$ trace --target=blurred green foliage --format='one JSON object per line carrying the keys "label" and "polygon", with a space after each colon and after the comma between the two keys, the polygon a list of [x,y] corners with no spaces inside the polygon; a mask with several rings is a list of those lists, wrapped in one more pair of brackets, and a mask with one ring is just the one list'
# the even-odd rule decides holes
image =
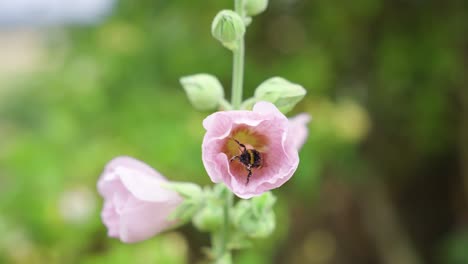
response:
{"label": "blurred green foliage", "polygon": [[[363,0],[345,2],[333,0],[305,1],[272,1],[266,13],[255,18],[247,33],[245,98],[252,96],[255,87],[270,76],[279,75],[304,86],[308,91],[306,99],[295,108],[295,113],[307,112],[313,115],[308,141],[302,150],[300,167],[292,180],[277,191],[277,229],[271,238],[257,242],[253,249],[235,253],[236,263],[468,263],[466,234],[460,232],[468,223],[467,209],[468,157],[468,104],[466,66],[468,39],[468,7],[465,1]],[[116,156],[126,154],[143,160],[172,180],[211,184],[201,162],[202,121],[207,114],[192,110],[178,81],[181,76],[203,72],[217,75],[229,94],[231,67],[231,54],[210,36],[210,23],[217,11],[232,6],[232,1],[179,1],[121,0],[111,16],[97,26],[39,30],[48,52],[32,72],[1,77],[0,102],[0,263],[203,263],[202,247],[209,245],[206,236],[189,228],[173,231],[137,245],[125,245],[107,237],[99,216],[101,201],[95,190],[95,183],[105,163]],[[383,220],[377,215],[385,211]]]}

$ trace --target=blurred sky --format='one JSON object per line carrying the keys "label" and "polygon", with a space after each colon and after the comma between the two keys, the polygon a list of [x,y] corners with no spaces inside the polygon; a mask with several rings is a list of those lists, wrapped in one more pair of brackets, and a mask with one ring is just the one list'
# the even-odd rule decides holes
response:
{"label": "blurred sky", "polygon": [[110,14],[116,2],[115,0],[78,0],[80,1],[69,0],[0,0],[0,81],[5,81],[5,76],[10,80],[18,74],[31,73],[40,65],[47,66],[45,62],[45,51],[44,42],[50,34],[49,29],[55,29],[56,33],[58,29],[68,25],[86,25],[97,24]]}
{"label": "blurred sky", "polygon": [[0,26],[6,27],[19,26],[33,26],[44,25],[67,24],[87,24],[94,23],[100,20],[110,12],[115,2],[114,0],[28,0],[0,0]]}

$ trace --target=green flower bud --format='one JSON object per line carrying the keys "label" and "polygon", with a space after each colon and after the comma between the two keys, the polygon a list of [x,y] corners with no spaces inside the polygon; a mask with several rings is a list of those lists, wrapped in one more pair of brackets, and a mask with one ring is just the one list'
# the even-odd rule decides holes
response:
{"label": "green flower bud", "polygon": [[254,16],[259,14],[265,11],[268,5],[268,0],[245,0],[245,10],[248,16]]}
{"label": "green flower bud", "polygon": [[228,244],[228,248],[232,250],[238,250],[248,248],[253,246],[253,244],[249,237],[247,237],[244,233],[238,232],[232,232],[230,236],[230,240]]}
{"label": "green flower bud", "polygon": [[250,200],[242,200],[237,204],[233,213],[233,224],[247,236],[253,238],[265,237],[269,235],[274,231],[275,225],[275,216],[272,208],[276,200],[276,198],[269,192],[261,196],[253,198]]}
{"label": "green flower bud", "polygon": [[185,223],[189,221],[199,209],[201,204],[201,202],[200,201],[188,199],[189,200],[184,200],[172,213],[168,218],[170,220],[176,220],[182,222],[180,223]]}
{"label": "green flower bud", "polygon": [[292,83],[280,77],[272,77],[259,85],[256,90],[254,96],[257,101],[267,101],[273,103],[281,112],[286,113],[293,109],[296,104],[302,100],[306,93],[306,90],[300,85]]}
{"label": "green flower bud", "polygon": [[208,204],[202,209],[196,213],[192,220],[195,227],[202,231],[216,231],[221,227],[223,219],[223,208],[217,204]]}
{"label": "green flower bud", "polygon": [[276,198],[271,192],[267,192],[259,196],[252,198],[252,206],[253,212],[256,216],[260,217],[272,211],[273,206],[276,202]]}
{"label": "green flower bud", "polygon": [[170,220],[177,220],[183,223],[188,222],[201,207],[203,204],[204,193],[200,186],[196,184],[187,182],[166,182],[161,184],[164,188],[175,191],[184,198],[183,202],[179,205],[169,217]]}
{"label": "green flower bud", "polygon": [[217,78],[211,75],[207,74],[198,74],[190,76],[180,78],[180,83],[181,83],[187,95],[189,100],[194,107],[198,110],[214,110],[224,98],[224,92],[223,88],[221,84]]}
{"label": "green flower bud", "polygon": [[243,230],[245,231],[243,232],[248,232],[249,237],[254,238],[263,238],[267,237],[272,234],[275,229],[276,226],[275,215],[273,212],[269,212],[262,218],[258,221],[254,222],[254,224],[250,226],[250,229]]}
{"label": "green flower bud", "polygon": [[217,39],[225,46],[230,49],[233,50],[237,48],[238,41],[243,38],[246,30],[244,21],[237,13],[231,10],[221,10],[216,16],[213,21],[211,31],[212,29],[212,35]]}
{"label": "green flower bud", "polygon": [[257,99],[254,97],[247,99],[246,100],[242,102],[240,109],[243,110],[252,110],[254,105],[255,105],[256,102],[257,104]]}
{"label": "green flower bud", "polygon": [[226,199],[229,194],[229,190],[222,184],[217,184],[211,188],[207,187],[203,189],[203,197],[201,200],[202,205],[194,216],[192,220],[195,227],[202,231],[206,231],[213,232],[219,230],[223,223],[223,209],[222,204]]}

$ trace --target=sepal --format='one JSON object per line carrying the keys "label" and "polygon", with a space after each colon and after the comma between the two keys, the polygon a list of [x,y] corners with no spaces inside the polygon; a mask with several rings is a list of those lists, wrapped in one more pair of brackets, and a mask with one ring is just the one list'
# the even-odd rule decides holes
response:
{"label": "sepal", "polygon": [[203,192],[202,207],[197,211],[192,220],[192,222],[196,228],[202,231],[211,232],[215,232],[219,231],[223,223],[223,203],[225,202],[227,195],[229,195],[227,188],[221,184],[217,184],[211,189],[206,187]]}
{"label": "sepal", "polygon": [[208,74],[202,73],[189,76],[183,77],[179,80],[184,89],[191,104],[198,110],[206,111],[215,109],[221,104],[224,99],[224,90],[219,80],[215,76]]}
{"label": "sepal", "polygon": [[293,109],[295,105],[301,101],[304,97],[306,95],[306,91],[301,85],[290,82],[284,78],[278,77],[273,77],[261,83],[256,89],[254,96],[256,102],[261,101],[267,101],[273,103],[282,113],[286,113]]}
{"label": "sepal", "polygon": [[231,10],[222,10],[217,14],[212,23],[212,27],[211,29],[213,37],[220,41],[224,46],[231,50],[237,49],[238,43],[244,36],[246,30],[246,26],[241,16],[240,16],[235,12]]}
{"label": "sepal", "polygon": [[267,9],[268,5],[268,0],[245,0],[245,5],[244,7],[247,15],[250,16],[254,16],[259,14],[263,12]]}
{"label": "sepal", "polygon": [[275,227],[275,215],[272,208],[276,200],[276,198],[269,191],[261,196],[255,197],[249,200],[241,200],[236,206],[233,215],[233,223],[235,227],[248,237],[255,238],[267,237],[272,233]]}
{"label": "sepal", "polygon": [[203,204],[203,192],[200,186],[193,183],[179,182],[169,182],[167,183],[163,183],[162,186],[163,187],[174,191],[184,198],[183,202],[176,208],[168,218],[171,220],[176,220],[182,223],[188,222],[194,216],[196,212],[200,210]]}

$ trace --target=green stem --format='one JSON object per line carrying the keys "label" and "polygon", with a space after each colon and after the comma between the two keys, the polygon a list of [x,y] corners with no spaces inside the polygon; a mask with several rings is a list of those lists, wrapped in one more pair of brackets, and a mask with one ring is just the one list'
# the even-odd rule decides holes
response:
{"label": "green stem", "polygon": [[[233,51],[233,67],[232,90],[232,94],[231,99],[233,108],[236,110],[240,109],[242,101],[243,86],[244,70],[244,63],[245,49],[244,38],[241,38],[238,43],[237,47]],[[244,0],[235,0],[235,11],[244,19],[244,14],[243,10]]]}
{"label": "green stem", "polygon": [[229,240],[229,235],[230,237],[229,231],[230,227],[229,223],[230,215],[229,211],[233,204],[233,193],[228,190],[226,190],[225,200],[223,210],[223,228],[222,226],[220,245],[219,252],[217,256],[217,262],[215,263],[230,263],[231,261],[231,254],[227,244]]}
{"label": "green stem", "polygon": [[228,101],[227,102],[224,98],[220,100],[219,103],[219,104],[223,110],[227,111],[229,110],[233,110],[232,106]]}
{"label": "green stem", "polygon": [[221,248],[224,250],[222,251],[226,251],[227,247],[227,242],[229,235],[229,208],[228,195],[226,195],[226,198],[223,209],[223,224]]}
{"label": "green stem", "polygon": [[222,187],[224,188],[222,196],[224,197],[223,204],[223,223],[221,229],[213,234],[212,235],[212,241],[213,251],[215,259],[215,264],[228,264],[232,263],[231,253],[228,247],[228,242],[230,239],[230,210],[233,205],[233,194],[226,187]]}
{"label": "green stem", "polygon": [[[229,233],[230,226],[229,222],[230,216],[230,210],[233,205],[233,194],[227,189],[223,209],[223,226],[219,237],[214,233],[213,241],[216,253],[216,259],[215,263],[220,264],[225,264],[232,263],[231,254],[230,250],[228,249]],[[244,38],[241,38],[237,44],[237,48],[233,50],[233,67],[232,88],[231,105],[234,110],[239,110],[242,102],[243,83],[244,73],[244,57],[245,55]],[[235,11],[244,19],[244,12],[243,10],[244,0],[235,0]],[[228,105],[226,101],[223,105]]]}

